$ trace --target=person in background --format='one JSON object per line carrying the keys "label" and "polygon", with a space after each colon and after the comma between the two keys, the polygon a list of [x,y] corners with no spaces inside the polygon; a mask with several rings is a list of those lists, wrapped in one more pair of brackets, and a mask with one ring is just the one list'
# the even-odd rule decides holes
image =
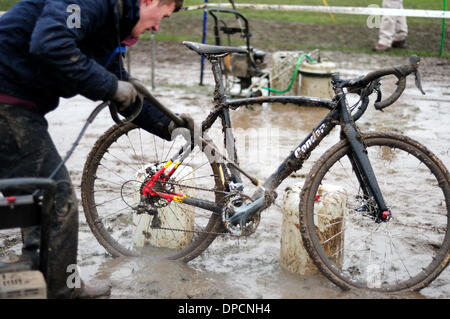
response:
{"label": "person in background", "polygon": [[[375,45],[374,50],[378,52],[390,50],[392,48],[398,48],[402,49],[406,48],[406,40],[408,32],[408,28],[406,18],[405,16],[383,16],[381,20],[378,43]],[[403,0],[383,0],[382,4],[383,8],[403,9]]]}

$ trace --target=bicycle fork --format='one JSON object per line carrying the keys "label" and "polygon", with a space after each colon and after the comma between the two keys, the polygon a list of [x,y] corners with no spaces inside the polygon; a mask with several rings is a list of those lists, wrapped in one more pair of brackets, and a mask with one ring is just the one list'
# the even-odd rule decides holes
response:
{"label": "bicycle fork", "polygon": [[346,98],[341,98],[339,107],[341,116],[342,130],[350,144],[352,152],[348,156],[361,188],[367,198],[373,197],[378,207],[378,210],[375,217],[377,222],[388,221],[391,217],[391,212],[387,207],[377,180],[375,175],[366,149],[364,145],[348,110]]}

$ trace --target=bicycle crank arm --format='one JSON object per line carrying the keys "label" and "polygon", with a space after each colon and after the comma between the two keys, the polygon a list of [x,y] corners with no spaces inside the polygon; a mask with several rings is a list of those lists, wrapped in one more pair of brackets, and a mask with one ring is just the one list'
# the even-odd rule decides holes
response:
{"label": "bicycle crank arm", "polygon": [[265,197],[261,195],[258,199],[247,205],[245,205],[236,209],[234,214],[230,217],[229,222],[233,225],[237,225],[243,223],[250,217],[264,206],[265,201]]}

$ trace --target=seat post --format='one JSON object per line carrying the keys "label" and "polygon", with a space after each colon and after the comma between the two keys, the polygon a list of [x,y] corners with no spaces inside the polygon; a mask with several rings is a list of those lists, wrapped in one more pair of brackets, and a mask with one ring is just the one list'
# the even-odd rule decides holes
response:
{"label": "seat post", "polygon": [[222,78],[222,70],[220,64],[220,57],[214,56],[209,56],[208,59],[212,64],[212,69],[214,77],[215,83],[214,100],[217,106],[223,103],[225,98],[225,92],[223,83]]}

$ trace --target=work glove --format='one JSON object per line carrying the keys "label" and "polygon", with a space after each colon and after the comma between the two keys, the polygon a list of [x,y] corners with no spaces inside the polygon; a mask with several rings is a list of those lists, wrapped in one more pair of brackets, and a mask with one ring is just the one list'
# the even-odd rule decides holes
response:
{"label": "work glove", "polygon": [[[168,130],[173,140],[177,135],[183,135],[188,141],[190,137],[192,149],[195,145],[195,143],[200,141],[199,137],[201,136],[201,128],[195,125],[193,118],[188,114],[182,114],[178,116],[180,116],[184,121],[184,126],[179,126],[173,121],[169,122]],[[185,136],[186,128],[189,132],[189,136]]]}
{"label": "work glove", "polygon": [[118,83],[116,91],[112,99],[112,102],[115,103],[119,111],[123,111],[124,110],[135,103],[138,96],[138,93],[132,83],[125,81],[123,81],[119,80]]}
{"label": "work glove", "polygon": [[189,131],[193,132],[195,128],[195,123],[192,117],[188,114],[187,114],[184,113],[179,116],[184,120],[185,124],[184,127],[188,129],[189,129]]}
{"label": "work glove", "polygon": [[128,80],[129,82],[133,84],[133,85],[137,91],[141,96],[145,97],[145,96],[148,91],[148,90],[142,82],[136,78],[132,77],[131,76]]}
{"label": "work glove", "polygon": [[184,113],[178,116],[184,120],[184,125],[182,126],[177,125],[174,121],[171,121],[169,124],[168,128],[169,134],[172,134],[176,129],[181,128],[185,128],[192,132],[193,132],[195,127],[195,123],[191,116],[188,114],[184,114]]}

